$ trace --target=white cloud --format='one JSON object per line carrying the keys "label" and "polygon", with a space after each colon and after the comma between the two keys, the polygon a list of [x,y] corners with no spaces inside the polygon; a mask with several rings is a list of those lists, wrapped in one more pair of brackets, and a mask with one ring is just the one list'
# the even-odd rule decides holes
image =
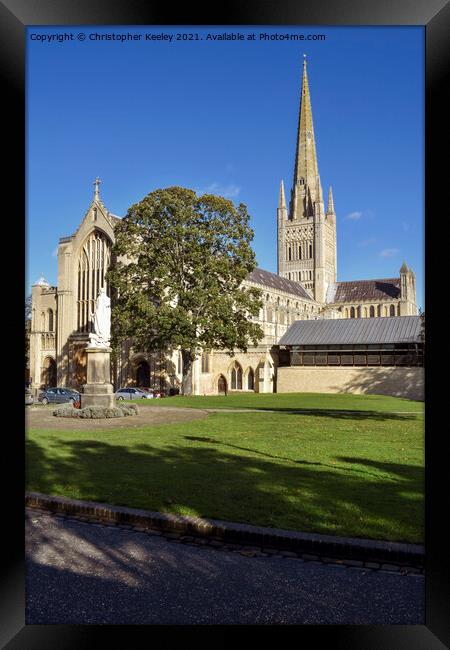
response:
{"label": "white cloud", "polygon": [[394,248],[386,248],[388,249],[383,249],[379,254],[381,257],[388,258],[395,256],[396,254],[400,252],[400,249]]}
{"label": "white cloud", "polygon": [[240,192],[240,187],[233,184],[223,185],[217,182],[214,182],[205,188],[200,189],[196,189],[197,194],[212,194],[219,195],[225,198],[232,198],[238,196]]}
{"label": "white cloud", "polygon": [[354,211],[345,216],[345,219],[348,220],[359,220],[363,216],[363,212],[359,211]]}
{"label": "white cloud", "polygon": [[375,243],[377,240],[377,239],[373,237],[360,241],[358,244],[359,246],[364,247],[368,246],[371,244]]}

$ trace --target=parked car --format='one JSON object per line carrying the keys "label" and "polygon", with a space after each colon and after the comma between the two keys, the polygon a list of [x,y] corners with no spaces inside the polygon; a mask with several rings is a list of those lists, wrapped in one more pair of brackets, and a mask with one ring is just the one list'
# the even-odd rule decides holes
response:
{"label": "parked car", "polygon": [[139,387],[139,391],[140,390],[146,393],[148,397],[154,398],[157,397],[156,393],[154,390],[154,389],[147,387]]}
{"label": "parked car", "polygon": [[143,389],[137,388],[121,388],[115,392],[115,396],[117,400],[122,400],[145,399],[153,399],[153,393],[146,393]]}
{"label": "parked car", "polygon": [[155,398],[159,398],[166,397],[166,393],[164,390],[151,388],[149,387],[141,387],[141,390],[153,394],[154,399]]}
{"label": "parked car", "polygon": [[33,399],[31,390],[29,388],[25,388],[25,405],[31,405],[34,403],[34,399]]}
{"label": "parked car", "polygon": [[61,387],[56,387],[54,388],[49,388],[43,391],[39,394],[38,401],[45,405],[49,403],[66,403],[70,402],[75,403],[80,402],[81,396],[79,392],[69,388]]}

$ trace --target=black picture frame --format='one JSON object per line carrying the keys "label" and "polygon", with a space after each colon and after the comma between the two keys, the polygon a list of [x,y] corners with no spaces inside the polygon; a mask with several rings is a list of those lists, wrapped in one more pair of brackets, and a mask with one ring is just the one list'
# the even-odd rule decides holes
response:
{"label": "black picture frame", "polygon": [[[25,28],[31,25],[258,25],[423,25],[426,33],[426,87],[425,164],[426,194],[425,205],[427,342],[426,347],[426,443],[426,621],[424,626],[295,626],[295,641],[302,643],[310,636],[315,644],[341,648],[397,650],[401,648],[431,650],[444,647],[449,641],[449,581],[448,544],[443,526],[448,516],[448,500],[441,499],[448,491],[445,419],[439,424],[439,409],[445,414],[447,388],[445,381],[438,381],[433,365],[438,346],[445,341],[445,326],[438,314],[432,314],[433,297],[442,291],[447,266],[441,224],[448,216],[446,167],[448,155],[446,145],[448,105],[447,96],[449,61],[450,7],[445,0],[380,0],[376,2],[349,0],[302,2],[280,0],[276,3],[252,0],[213,7],[185,5],[175,12],[168,4],[143,0],[42,0],[33,3],[28,0],[3,0],[0,10],[0,48],[5,91],[3,101],[5,134],[9,144],[4,155],[8,162],[4,201],[12,203],[5,209],[8,221],[8,248],[17,246],[17,251],[24,251],[24,233],[17,215],[25,209],[25,136],[24,132]],[[126,647],[136,647],[156,641],[147,626],[100,626],[26,626],[23,509],[24,441],[16,425],[12,434],[8,429],[8,465],[13,467],[13,477],[3,487],[4,564],[0,590],[1,615],[0,638],[2,646],[12,650],[28,648],[84,648],[105,642],[105,636],[112,632],[116,641]],[[219,626],[214,628],[208,627],[201,636],[207,644],[229,643],[233,629]],[[183,636],[183,644],[199,643],[198,629],[164,630],[164,647],[170,645],[175,633]],[[279,641],[286,629],[277,627],[273,630],[263,629],[264,636]],[[22,386],[22,366],[16,359],[17,373],[17,387]],[[23,322],[18,316],[9,325],[22,332]],[[25,284],[25,276],[16,265],[12,274]],[[443,260],[444,275],[440,274],[436,261]],[[439,221],[439,233],[437,237],[435,221]],[[251,633],[262,632],[252,626]],[[442,338],[438,333],[442,324]]]}

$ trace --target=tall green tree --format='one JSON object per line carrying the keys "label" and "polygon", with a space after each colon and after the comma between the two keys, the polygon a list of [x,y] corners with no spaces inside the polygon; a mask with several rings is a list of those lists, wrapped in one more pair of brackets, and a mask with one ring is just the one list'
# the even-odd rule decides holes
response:
{"label": "tall green tree", "polygon": [[182,393],[190,392],[192,363],[200,350],[220,349],[232,354],[235,349],[246,351],[250,343],[257,344],[263,336],[261,328],[249,318],[257,315],[262,304],[260,290],[242,286],[243,281],[256,265],[255,255],[250,245],[254,234],[249,225],[249,217],[245,204],[237,206],[225,198],[213,195],[197,196],[193,190],[177,187],[170,187],[151,192],[140,202],[130,207],[126,215],[115,227],[116,240],[112,252],[112,264],[108,274],[112,297],[112,343],[115,348],[127,338],[132,338],[134,347],[148,352],[170,348],[181,348],[183,364]]}

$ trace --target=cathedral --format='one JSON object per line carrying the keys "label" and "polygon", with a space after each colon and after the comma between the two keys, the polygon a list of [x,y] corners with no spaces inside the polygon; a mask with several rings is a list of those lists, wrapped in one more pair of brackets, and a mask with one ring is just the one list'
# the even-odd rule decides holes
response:
{"label": "cathedral", "polygon": [[[202,351],[192,366],[192,394],[207,395],[237,391],[276,392],[281,339],[292,326],[300,321],[339,319],[382,319],[415,316],[417,312],[414,272],[404,262],[397,277],[337,282],[337,246],[336,217],[332,189],[328,190],[326,207],[319,173],[306,59],[303,68],[293,183],[287,204],[283,181],[280,186],[277,214],[277,274],[256,267],[248,276],[244,283],[262,290],[263,306],[256,319],[265,334],[258,346],[232,356],[221,350]],[[59,240],[58,255],[58,285],[52,286],[42,277],[32,286],[32,313],[30,333],[30,369],[31,387],[36,391],[45,386],[69,386],[80,389],[86,381],[86,347],[92,326],[90,320],[98,294],[103,287],[110,293],[105,276],[109,264],[115,225],[120,219],[106,208],[101,198],[97,178],[92,201],[75,233]],[[128,384],[166,390],[179,387],[182,373],[181,352],[175,349],[168,349],[149,355],[134,349],[130,340],[114,359],[111,379],[116,390]]]}

